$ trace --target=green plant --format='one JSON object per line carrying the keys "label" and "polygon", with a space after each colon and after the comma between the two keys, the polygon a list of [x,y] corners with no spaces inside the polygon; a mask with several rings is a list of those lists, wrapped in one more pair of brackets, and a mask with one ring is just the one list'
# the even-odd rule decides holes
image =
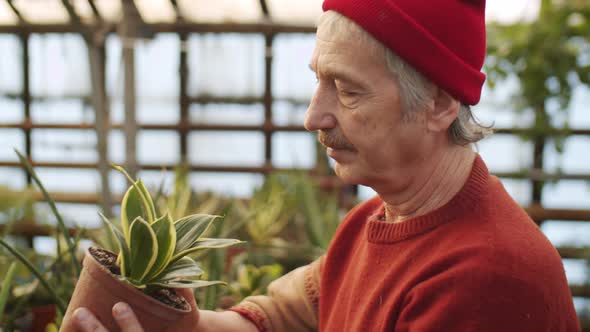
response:
{"label": "green plant", "polygon": [[304,223],[307,236],[312,245],[323,250],[327,250],[330,242],[341,220],[339,203],[336,191],[328,192],[323,192],[308,175],[303,174],[297,178],[298,190],[298,200],[300,205],[300,209]]}
{"label": "green plant", "polygon": [[197,280],[204,273],[196,261],[187,255],[208,249],[228,247],[242,242],[236,239],[216,238],[209,238],[203,237],[213,222],[222,217],[213,215],[197,214],[181,218],[175,221],[167,214],[158,217],[151,195],[141,180],[134,181],[121,167],[113,166],[128,178],[131,184],[124,196],[121,208],[121,231],[113,223],[101,214],[103,220],[110,228],[115,235],[119,248],[119,252],[117,262],[121,270],[121,279],[146,292],[151,292],[162,287],[175,288],[196,288],[219,284],[224,282]]}
{"label": "green plant", "polygon": [[250,213],[250,218],[246,225],[247,232],[255,245],[267,245],[275,242],[279,235],[294,217],[297,207],[296,187],[288,173],[275,173],[268,176],[261,188],[255,191],[249,205]]}
{"label": "green plant", "polygon": [[[0,246],[2,246],[27,268],[36,280],[26,288],[30,291],[23,295],[15,307],[23,306],[34,294],[38,288],[45,292],[52,302],[56,304],[60,314],[65,313],[66,308],[66,304],[73,291],[75,281],[73,280],[79,275],[80,269],[80,264],[76,255],[79,240],[83,232],[79,231],[76,237],[70,235],[62,217],[56,207],[55,203],[46,190],[28,161],[21,153],[15,150],[20,160],[23,167],[35,182],[43,194],[46,201],[50,207],[57,221],[57,226],[54,233],[56,241],[56,255],[49,264],[37,264],[33,258],[40,258],[39,255],[27,255],[24,251],[19,249],[16,245],[12,244],[4,237],[0,240]],[[67,247],[62,250],[63,245]],[[15,314],[19,310],[14,310]]]}
{"label": "green plant", "polygon": [[9,297],[16,269],[16,262],[13,262],[8,269],[1,286],[0,293],[0,322],[2,321],[2,317]]}
{"label": "green plant", "polygon": [[590,51],[590,4],[584,0],[555,1],[542,0],[539,17],[531,22],[520,22],[509,24],[492,23],[487,26],[488,34],[488,56],[486,60],[486,72],[488,76],[488,85],[493,89],[497,82],[510,77],[516,79],[519,85],[512,98],[512,105],[517,111],[530,110],[534,111],[535,117],[534,125],[522,135],[526,139],[533,139],[550,135],[556,139],[555,146],[559,153],[563,147],[563,140],[569,133],[568,119],[564,116],[561,128],[552,121],[550,115],[557,119],[554,115],[566,115],[571,101],[574,89],[581,85],[590,86],[590,63],[588,59]]}
{"label": "green plant", "polygon": [[237,271],[236,281],[230,285],[233,294],[237,297],[237,301],[249,296],[265,294],[268,285],[274,280],[282,275],[283,271],[283,267],[279,264],[266,265],[258,267],[248,264],[241,264],[237,267]]}

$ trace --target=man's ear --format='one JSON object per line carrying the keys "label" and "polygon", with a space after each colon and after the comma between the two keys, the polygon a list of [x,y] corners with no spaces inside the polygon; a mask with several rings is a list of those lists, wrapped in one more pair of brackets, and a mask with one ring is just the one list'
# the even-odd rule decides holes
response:
{"label": "man's ear", "polygon": [[460,108],[460,102],[445,91],[437,87],[434,99],[434,107],[428,111],[427,124],[428,130],[435,132],[446,131],[458,116]]}

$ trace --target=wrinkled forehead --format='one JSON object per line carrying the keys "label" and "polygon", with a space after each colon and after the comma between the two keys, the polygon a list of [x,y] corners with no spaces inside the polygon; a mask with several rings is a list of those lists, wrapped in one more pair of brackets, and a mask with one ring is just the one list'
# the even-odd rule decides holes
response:
{"label": "wrinkled forehead", "polygon": [[344,43],[351,47],[358,47],[356,51],[370,52],[368,51],[375,52],[377,51],[381,53],[384,51],[384,46],[361,27],[357,23],[342,15],[333,11],[329,11],[322,14],[319,21],[316,36],[318,40]]}
{"label": "wrinkled forehead", "polygon": [[354,22],[343,16],[334,12],[325,12],[319,20],[316,36],[316,46],[313,57],[316,58],[321,53],[345,53],[352,54],[357,57],[366,58],[370,58],[375,62],[381,62],[385,61],[385,47]]}

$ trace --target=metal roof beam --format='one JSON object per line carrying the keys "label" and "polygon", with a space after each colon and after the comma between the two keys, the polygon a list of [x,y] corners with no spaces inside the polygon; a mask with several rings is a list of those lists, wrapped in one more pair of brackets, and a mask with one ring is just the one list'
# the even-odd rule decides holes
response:
{"label": "metal roof beam", "polygon": [[178,4],[177,0],[170,0],[170,4],[171,4],[175,12],[176,16],[176,20],[179,21],[183,21],[184,19],[183,15],[182,14],[178,5]]}
{"label": "metal roof beam", "polygon": [[69,0],[62,0],[62,4],[68,13],[70,20],[73,24],[74,26],[79,27],[83,27],[82,22],[80,18],[76,12],[75,13],[75,9]]}
{"label": "metal roof beam", "polygon": [[266,0],[259,0],[260,6],[262,11],[265,18],[270,18],[270,15],[267,3],[266,4]]}
{"label": "metal roof beam", "polygon": [[87,0],[89,5],[90,6],[95,17],[98,21],[102,21],[103,20],[102,16],[98,10],[94,1],[95,0]]}
{"label": "metal roof beam", "polygon": [[6,0],[6,1],[8,5],[19,20],[20,23],[27,23],[26,21],[20,12],[15,6],[12,0]]}
{"label": "metal roof beam", "polygon": [[[178,22],[174,23],[167,23],[145,24],[156,33],[242,33],[250,34],[267,33],[315,33],[316,27],[309,25],[297,25],[270,23],[266,22],[254,23],[205,23],[183,22]],[[70,24],[29,24],[25,25],[8,25],[0,26],[0,33],[14,33],[16,34],[25,32],[36,33],[71,33],[82,32],[77,28]],[[99,28],[97,24],[88,26],[90,28]],[[114,26],[111,26],[108,32],[114,32]]]}

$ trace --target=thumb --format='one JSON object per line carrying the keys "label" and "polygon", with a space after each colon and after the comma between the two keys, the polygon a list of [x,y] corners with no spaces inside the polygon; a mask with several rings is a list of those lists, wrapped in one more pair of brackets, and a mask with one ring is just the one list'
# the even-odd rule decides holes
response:
{"label": "thumb", "polygon": [[175,325],[176,331],[195,331],[198,325],[200,317],[200,313],[196,304],[194,296],[192,289],[176,289],[177,294],[181,296],[190,304],[191,308],[191,313],[183,317],[182,320]]}
{"label": "thumb", "polygon": [[193,310],[197,310],[198,309],[194,295],[193,290],[188,288],[180,288],[182,289],[177,289],[177,291],[190,305]]}

